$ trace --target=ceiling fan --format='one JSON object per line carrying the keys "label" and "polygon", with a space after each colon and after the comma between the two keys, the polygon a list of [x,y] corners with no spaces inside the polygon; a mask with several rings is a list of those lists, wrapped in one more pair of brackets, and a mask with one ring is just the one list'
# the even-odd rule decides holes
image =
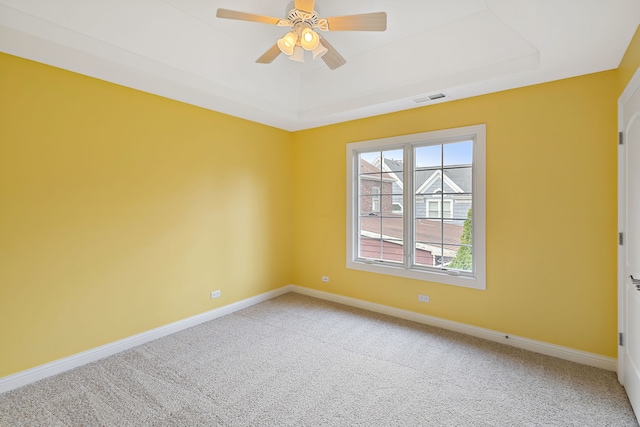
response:
{"label": "ceiling fan", "polygon": [[248,21],[293,28],[285,36],[280,39],[255,62],[266,64],[270,63],[283,52],[292,60],[304,63],[304,51],[311,51],[314,60],[320,58],[333,70],[343,65],[347,62],[326,39],[318,34],[314,29],[325,31],[385,31],[387,26],[387,16],[385,12],[381,12],[325,18],[320,18],[318,14],[314,9],[315,0],[294,0],[294,9],[288,12],[286,19],[271,17],[224,9],[218,9],[216,16],[221,18]]}

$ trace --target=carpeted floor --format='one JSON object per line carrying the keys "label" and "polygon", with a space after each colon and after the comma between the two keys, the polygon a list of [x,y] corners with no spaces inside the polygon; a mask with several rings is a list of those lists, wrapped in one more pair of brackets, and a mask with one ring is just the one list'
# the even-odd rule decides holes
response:
{"label": "carpeted floor", "polygon": [[613,373],[434,328],[291,293],[34,384],[0,395],[0,426],[392,426],[638,426],[624,391]]}

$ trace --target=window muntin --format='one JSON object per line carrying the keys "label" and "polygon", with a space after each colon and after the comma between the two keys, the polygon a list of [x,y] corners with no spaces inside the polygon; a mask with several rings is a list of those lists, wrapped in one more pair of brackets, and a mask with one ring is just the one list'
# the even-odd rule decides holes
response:
{"label": "window muntin", "polygon": [[[348,236],[347,267],[481,289],[485,289],[485,238],[484,234],[485,176],[485,125],[349,144],[347,149],[349,175],[348,198]],[[367,197],[372,198],[379,194],[379,209],[375,210],[367,208]],[[367,180],[375,183],[380,192],[363,184]]]}

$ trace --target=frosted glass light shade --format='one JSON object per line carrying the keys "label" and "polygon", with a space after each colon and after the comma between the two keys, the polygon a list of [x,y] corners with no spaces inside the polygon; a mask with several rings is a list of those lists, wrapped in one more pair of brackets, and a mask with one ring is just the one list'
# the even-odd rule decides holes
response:
{"label": "frosted glass light shade", "polygon": [[277,41],[277,45],[280,50],[285,54],[291,56],[294,52],[294,48],[296,44],[298,37],[295,32],[289,32],[283,37]]}
{"label": "frosted glass light shade", "polygon": [[293,52],[293,54],[289,56],[289,59],[293,61],[300,62],[304,63],[304,49],[300,46],[295,46]]}
{"label": "frosted glass light shade", "polygon": [[301,46],[306,50],[311,51],[317,47],[319,43],[319,38],[318,34],[308,27],[302,30],[300,41]]}
{"label": "frosted glass light shade", "polygon": [[316,48],[312,51],[313,57],[314,61],[315,60],[322,57],[322,56],[328,52],[328,50],[325,46],[320,43],[319,43]]}

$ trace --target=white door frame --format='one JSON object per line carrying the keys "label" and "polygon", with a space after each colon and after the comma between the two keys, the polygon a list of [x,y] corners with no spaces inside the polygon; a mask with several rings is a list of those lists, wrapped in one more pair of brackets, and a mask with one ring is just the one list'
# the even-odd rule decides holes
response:
{"label": "white door frame", "polygon": [[[624,245],[618,245],[618,332],[626,335],[625,314],[625,305],[626,279],[624,271]],[[625,221],[625,159],[625,145],[618,145],[618,229],[620,233],[624,233]],[[640,88],[640,69],[639,67],[623,92],[618,101],[618,132],[624,132],[624,106],[629,100],[636,90]],[[624,386],[624,347],[618,343],[618,380]]]}

